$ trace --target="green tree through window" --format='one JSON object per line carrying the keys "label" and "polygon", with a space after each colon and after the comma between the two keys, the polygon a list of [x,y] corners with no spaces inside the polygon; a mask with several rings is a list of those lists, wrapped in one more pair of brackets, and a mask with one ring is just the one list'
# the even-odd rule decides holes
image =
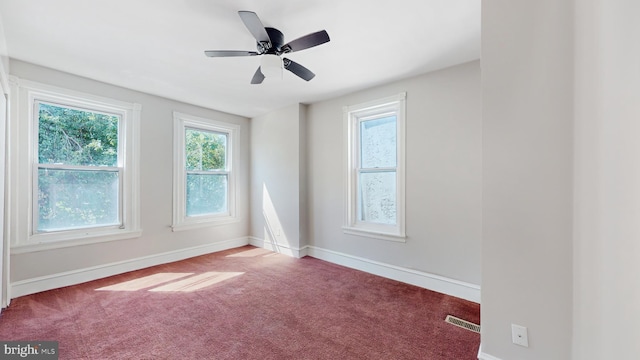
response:
{"label": "green tree through window", "polygon": [[198,129],[186,128],[185,133],[185,149],[186,189],[186,216],[194,216],[227,212],[228,173],[226,171],[226,160],[227,134]]}
{"label": "green tree through window", "polygon": [[48,103],[36,102],[38,111],[38,132],[37,173],[38,181],[37,194],[38,204],[37,231],[50,231],[99,226],[121,225],[120,202],[120,169],[118,165],[118,133],[120,116],[84,110]]}

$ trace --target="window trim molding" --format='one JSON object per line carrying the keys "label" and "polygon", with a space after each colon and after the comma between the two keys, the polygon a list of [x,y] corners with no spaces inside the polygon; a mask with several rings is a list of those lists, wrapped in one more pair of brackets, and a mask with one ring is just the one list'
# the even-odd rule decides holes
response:
{"label": "window trim molding", "polygon": [[[174,111],[173,116],[174,121],[173,142],[173,209],[172,232],[236,223],[240,221],[237,215],[237,206],[236,202],[238,185],[238,177],[236,168],[239,163],[239,146],[241,126],[236,124],[208,119]],[[186,199],[185,188],[186,184],[185,173],[185,149],[184,132],[186,128],[198,129],[228,134],[226,154],[226,172],[228,176],[228,188],[227,201],[228,209],[227,213],[190,217],[186,216]]]}
{"label": "window trim molding", "polygon": [[[405,154],[406,130],[406,91],[395,95],[355,105],[343,107],[344,141],[345,154],[344,159],[344,173],[345,191],[344,195],[345,207],[343,233],[353,235],[398,242],[406,242],[406,235],[405,226],[406,222],[405,203],[405,172],[406,158]],[[397,155],[396,178],[396,213],[397,225],[376,224],[358,221],[357,212],[357,171],[358,142],[356,137],[359,133],[359,118],[368,117],[385,111],[392,111],[396,113]]]}
{"label": "window trim molding", "polygon": [[[143,233],[140,227],[139,140],[141,105],[137,103],[126,102],[10,76],[11,105],[8,130],[7,165],[10,173],[7,186],[11,195],[7,200],[9,212],[15,214],[7,219],[11,253],[24,253],[138,237]],[[33,215],[34,198],[33,193],[34,176],[33,172],[36,138],[34,123],[34,101],[52,102],[63,105],[117,114],[121,116],[122,142],[122,165],[124,169],[122,183],[122,227],[99,227],[36,233],[34,228]],[[30,164],[23,167],[19,164]]]}

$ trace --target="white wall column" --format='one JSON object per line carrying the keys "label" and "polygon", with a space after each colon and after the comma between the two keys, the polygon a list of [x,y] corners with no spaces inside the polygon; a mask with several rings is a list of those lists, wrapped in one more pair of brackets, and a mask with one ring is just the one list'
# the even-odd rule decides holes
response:
{"label": "white wall column", "polygon": [[640,358],[640,330],[636,324],[640,319],[640,44],[637,40],[640,28],[637,16],[640,12],[640,2],[629,0],[581,0],[575,2],[576,10],[575,38],[576,42],[575,69],[575,206],[574,241],[574,310],[573,315],[574,341],[573,360],[632,359]]}
{"label": "white wall column", "polygon": [[[573,100],[573,4],[571,0],[540,0],[536,1],[484,0],[482,7],[483,168],[483,234],[482,257],[482,359],[565,360],[571,357],[572,262]],[[511,344],[511,323],[528,327],[529,348]]]}
{"label": "white wall column", "polygon": [[303,239],[306,228],[306,209],[302,209],[306,202],[306,141],[306,105],[295,104],[252,119],[251,126],[251,227],[252,244],[297,257],[304,256],[300,249],[306,245]]}

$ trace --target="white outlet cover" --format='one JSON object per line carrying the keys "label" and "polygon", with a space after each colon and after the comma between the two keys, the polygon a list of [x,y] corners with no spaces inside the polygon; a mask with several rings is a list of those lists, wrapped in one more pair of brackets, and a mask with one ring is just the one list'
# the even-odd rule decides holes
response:
{"label": "white outlet cover", "polygon": [[527,328],[519,325],[513,324],[512,325],[512,342],[517,345],[528,347],[528,335]]}

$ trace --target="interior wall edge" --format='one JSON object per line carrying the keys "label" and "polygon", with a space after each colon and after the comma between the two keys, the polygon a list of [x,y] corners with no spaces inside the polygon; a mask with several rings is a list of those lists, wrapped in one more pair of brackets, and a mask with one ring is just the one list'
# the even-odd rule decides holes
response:
{"label": "interior wall edge", "polygon": [[297,258],[303,257],[307,255],[307,246],[300,248],[267,240],[253,236],[249,236],[249,244],[257,247],[262,248],[278,253],[286,255]]}

